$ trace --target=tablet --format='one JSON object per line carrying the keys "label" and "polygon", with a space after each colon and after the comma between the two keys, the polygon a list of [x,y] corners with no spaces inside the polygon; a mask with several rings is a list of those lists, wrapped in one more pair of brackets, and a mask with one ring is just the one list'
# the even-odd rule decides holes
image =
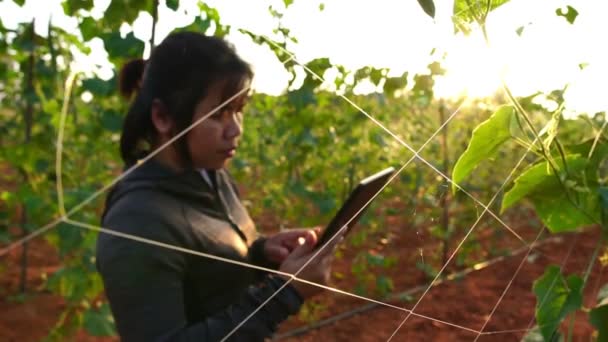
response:
{"label": "tablet", "polygon": [[368,203],[374,196],[388,181],[395,170],[392,166],[366,178],[359,183],[351,193],[346,201],[328,225],[317,244],[317,248],[324,245],[348,222],[347,232],[351,230],[365,211]]}

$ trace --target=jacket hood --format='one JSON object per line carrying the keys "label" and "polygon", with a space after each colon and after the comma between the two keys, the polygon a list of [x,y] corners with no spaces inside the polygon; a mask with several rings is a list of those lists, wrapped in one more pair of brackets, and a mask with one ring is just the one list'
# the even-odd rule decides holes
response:
{"label": "jacket hood", "polygon": [[[189,169],[179,172],[175,171],[153,159],[150,159],[137,167],[114,186],[108,195],[106,200],[104,214],[109,211],[111,207],[127,194],[131,192],[146,189],[151,189],[165,193],[183,199],[192,200],[210,207],[214,207],[214,189],[206,182],[198,171],[193,169]],[[217,172],[209,175],[216,178],[212,180],[217,184],[220,177],[216,174],[222,171],[217,169]]]}

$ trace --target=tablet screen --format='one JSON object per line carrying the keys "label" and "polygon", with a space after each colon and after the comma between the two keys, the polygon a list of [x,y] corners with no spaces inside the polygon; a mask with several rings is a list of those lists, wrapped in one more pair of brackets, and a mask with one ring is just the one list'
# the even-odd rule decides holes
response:
{"label": "tablet screen", "polygon": [[[359,183],[351,193],[346,201],[332,220],[323,233],[317,245],[318,248],[329,241],[333,235],[337,233],[344,225],[348,223],[348,232],[354,226],[365,211],[368,203],[374,196],[388,181],[395,170],[392,166],[364,179]],[[364,210],[360,210],[365,206]]]}

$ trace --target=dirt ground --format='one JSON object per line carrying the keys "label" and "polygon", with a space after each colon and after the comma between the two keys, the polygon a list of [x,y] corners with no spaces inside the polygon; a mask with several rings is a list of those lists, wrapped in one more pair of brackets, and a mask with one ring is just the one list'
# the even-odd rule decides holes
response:
{"label": "dirt ground", "polygon": [[[531,290],[533,281],[541,275],[549,264],[563,264],[565,273],[581,274],[586,267],[599,236],[598,229],[590,229],[580,234],[566,234],[556,237],[549,234],[542,235],[540,239],[552,238],[527,255],[525,246],[508,233],[498,237],[491,235],[491,224],[483,224],[475,229],[482,248],[473,255],[481,261],[497,257],[487,254],[489,250],[521,250],[519,254],[507,257],[503,260],[471,272],[465,276],[445,282],[430,289],[415,308],[416,315],[410,316],[396,333],[393,341],[473,341],[482,327],[518,268],[522,264],[520,271],[484,329],[480,341],[519,341],[533,320],[536,301]],[[16,249],[0,261],[5,267],[0,274],[0,341],[38,341],[45,337],[58,318],[65,305],[62,299],[49,293],[42,288],[42,278],[57,269],[60,261],[51,247],[40,237],[30,243],[30,264],[27,295],[22,302],[16,294],[18,290],[20,248]],[[389,217],[390,230],[381,234],[371,234],[363,248],[382,255],[394,257],[396,261],[394,266],[373,270],[376,275],[383,274],[392,280],[394,294],[427,284],[430,279],[416,263],[423,261],[436,267],[441,265],[437,257],[440,253],[438,242],[429,236],[421,236],[421,231],[409,230],[398,219]],[[384,306],[378,306],[370,310],[346,318],[296,336],[280,338],[289,341],[386,341],[406,317],[407,312]],[[367,305],[367,301],[342,294],[326,291],[309,303],[300,315],[291,318],[281,326],[277,336],[284,336],[315,321],[325,319]],[[351,270],[356,250],[346,243],[335,261],[333,286],[352,293],[358,280]],[[593,306],[600,284],[608,284],[608,273],[596,262],[585,290],[585,306]],[[582,313],[575,323],[574,341],[590,341],[592,330]],[[539,230],[524,223],[529,221],[522,219],[520,225],[510,223],[526,241],[532,242]],[[383,300],[393,305],[408,309],[412,309],[424,291],[420,291],[398,300]],[[116,338],[95,338],[79,332],[74,341],[116,341]],[[445,270],[445,275],[465,269],[453,260]],[[380,296],[372,291],[364,295],[382,300]]]}
{"label": "dirt ground", "polygon": [[[524,330],[533,322],[536,300],[531,290],[534,280],[542,274],[548,264],[561,264],[570,250],[570,254],[563,269],[564,273],[579,273],[586,268],[598,237],[596,230],[575,236],[565,235],[562,239],[550,241],[536,249],[543,254],[533,252],[527,258],[525,252],[469,274],[461,279],[446,282],[431,289],[416,308],[415,312],[426,317],[410,316],[393,337],[394,341],[473,341],[478,334],[464,329],[480,330],[518,268],[522,264],[520,271],[493,314],[483,331],[492,334],[482,335],[478,341],[519,341],[525,334]],[[324,341],[329,339],[333,341],[386,341],[406,317],[408,313],[384,306],[378,306],[370,310],[294,337],[282,339],[289,341]],[[589,279],[585,294],[584,305],[589,308],[594,304],[600,284],[608,283],[608,275],[597,262]],[[336,315],[367,304],[362,300],[335,294],[325,294],[333,300],[325,317]],[[577,317],[573,341],[590,341],[593,330],[582,313]],[[422,293],[417,293],[408,301],[391,301],[390,304],[411,309]],[[305,323],[295,318],[281,328],[282,334]],[[400,269],[405,276],[413,270]],[[460,326],[455,327],[444,322]]]}

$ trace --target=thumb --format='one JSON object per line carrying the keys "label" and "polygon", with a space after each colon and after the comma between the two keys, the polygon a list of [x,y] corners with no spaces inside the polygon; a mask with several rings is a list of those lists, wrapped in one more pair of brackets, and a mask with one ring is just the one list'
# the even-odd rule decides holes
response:
{"label": "thumb", "polygon": [[291,258],[300,258],[310,253],[314,248],[316,244],[317,240],[316,233],[309,231],[301,238],[305,238],[304,239],[303,243],[296,247],[289,256]]}
{"label": "thumb", "polygon": [[288,256],[289,252],[287,248],[280,246],[273,245],[268,247],[267,248],[267,256],[271,261],[280,262],[281,262]]}

